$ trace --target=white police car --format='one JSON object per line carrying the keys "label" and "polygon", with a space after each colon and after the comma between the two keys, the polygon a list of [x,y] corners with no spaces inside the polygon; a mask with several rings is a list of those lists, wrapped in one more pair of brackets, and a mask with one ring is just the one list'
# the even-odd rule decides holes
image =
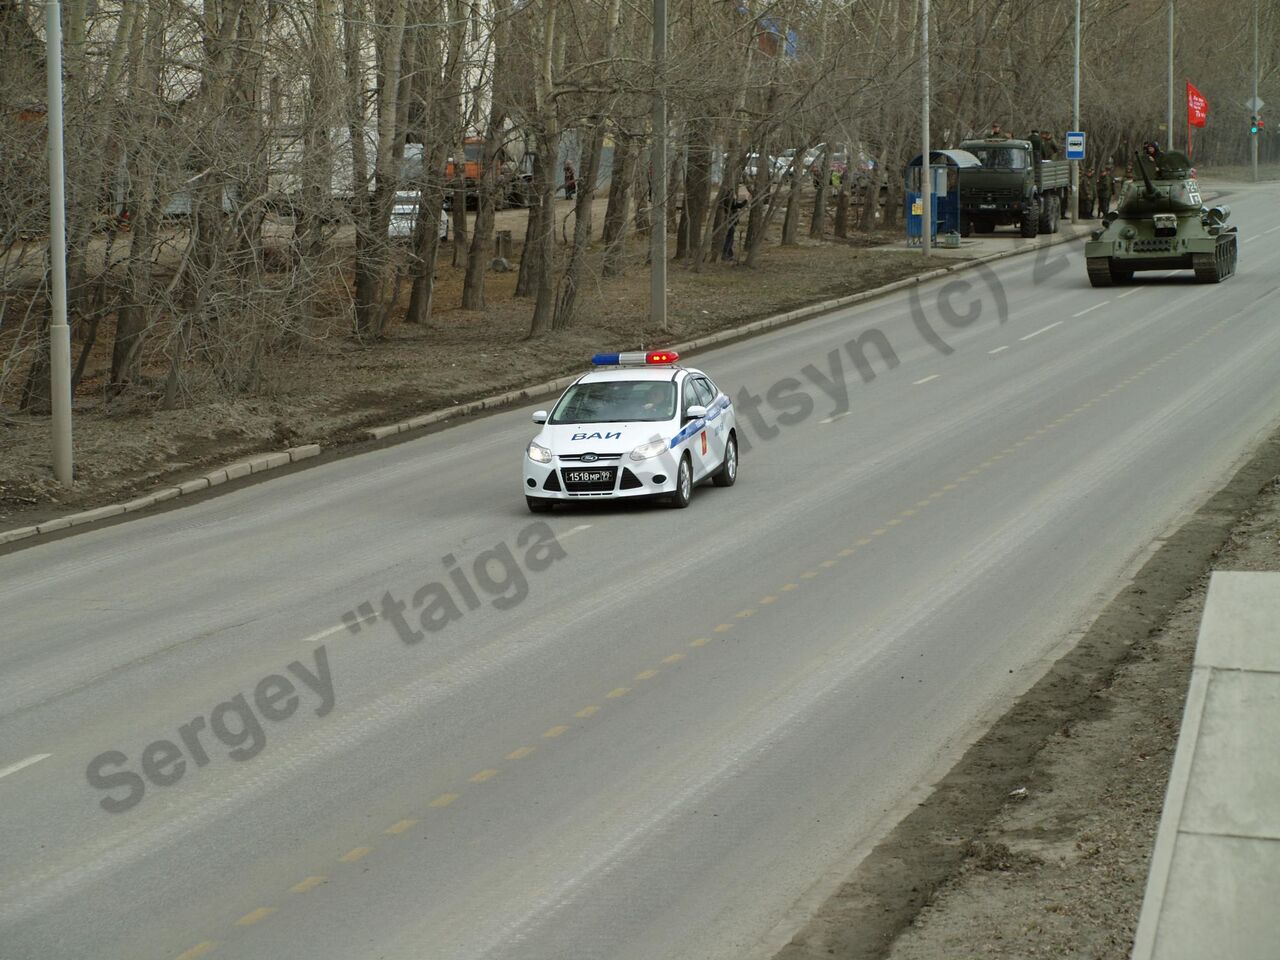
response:
{"label": "white police car", "polygon": [[527,503],[531,512],[549,511],[557,501],[665,496],[675,508],[689,505],[694,486],[710,477],[717,486],[731,486],[737,478],[738,456],[735,416],[730,398],[702,371],[677,365],[678,355],[671,351],[598,354],[592,360],[595,369],[579,378],[561,396],[551,411],[535,411],[533,421],[544,426],[525,451],[523,475]]}

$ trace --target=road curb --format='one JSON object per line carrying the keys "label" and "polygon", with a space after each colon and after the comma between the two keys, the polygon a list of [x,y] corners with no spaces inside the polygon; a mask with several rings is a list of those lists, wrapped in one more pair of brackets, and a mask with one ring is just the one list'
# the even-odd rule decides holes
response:
{"label": "road curb", "polygon": [[[985,264],[1064,243],[1085,239],[1088,232],[1051,236],[981,257],[961,261],[869,290],[805,306],[777,315],[670,346],[675,352],[686,353],[746,338],[794,324],[839,309],[877,298],[945,276]],[[385,425],[363,429],[367,439],[379,440],[402,433],[558,393],[575,381],[579,375],[569,375]]]}
{"label": "road curb", "polygon": [[219,468],[193,480],[160,489],[144,496],[45,521],[35,525],[0,532],[0,546],[43,534],[51,533],[142,510],[179,497],[193,494],[240,477],[253,475],[317,456],[321,451],[320,444],[307,444],[268,454],[260,455]]}

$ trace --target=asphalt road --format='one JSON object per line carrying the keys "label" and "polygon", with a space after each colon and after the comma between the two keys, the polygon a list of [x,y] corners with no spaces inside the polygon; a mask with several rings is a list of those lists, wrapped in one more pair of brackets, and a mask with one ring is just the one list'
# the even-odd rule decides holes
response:
{"label": "asphalt road", "polygon": [[[737,399],[744,386],[763,398],[756,426],[738,403],[748,441],[736,488],[699,488],[690,509],[597,506],[555,513],[541,532],[523,506],[518,474],[532,407],[0,557],[0,958],[196,958],[741,958],[767,955],[992,717],[1046,668],[1154,539],[1210,492],[1280,415],[1280,330],[1276,318],[1280,186],[1239,187],[1230,198],[1243,239],[1238,277],[1220,286],[1195,285],[1185,273],[1109,290],[1088,287],[1078,243],[1008,260],[921,291],[916,312],[907,292],[695,358]],[[843,347],[857,338],[890,345],[896,365],[868,345],[869,383]],[[459,618],[411,643],[421,607],[439,613],[454,604]],[[406,626],[365,617],[386,595],[405,606]],[[99,773],[131,773],[109,791],[89,785],[90,762],[111,750]],[[819,374],[848,385],[847,413],[818,386]]]}

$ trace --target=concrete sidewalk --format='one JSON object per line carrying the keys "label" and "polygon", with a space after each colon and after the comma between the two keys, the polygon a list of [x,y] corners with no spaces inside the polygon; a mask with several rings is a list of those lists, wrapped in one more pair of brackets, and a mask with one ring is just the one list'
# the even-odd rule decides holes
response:
{"label": "concrete sidewalk", "polygon": [[[961,238],[959,247],[944,247],[935,242],[930,254],[939,259],[973,259],[1001,252],[1040,245],[1049,237],[1084,237],[1102,224],[1100,220],[1081,221],[1077,226],[1063,220],[1056,235],[1040,235],[1033,239],[1021,237],[1016,226],[998,227],[995,233]],[[894,243],[881,246],[877,250],[908,252],[920,255],[922,249],[917,245],[909,245],[905,238]]]}
{"label": "concrete sidewalk", "polygon": [[1280,572],[1217,572],[1212,574],[1181,728],[1134,945],[1133,960],[1197,960],[1218,957],[1234,960],[1274,960],[1280,956]]}

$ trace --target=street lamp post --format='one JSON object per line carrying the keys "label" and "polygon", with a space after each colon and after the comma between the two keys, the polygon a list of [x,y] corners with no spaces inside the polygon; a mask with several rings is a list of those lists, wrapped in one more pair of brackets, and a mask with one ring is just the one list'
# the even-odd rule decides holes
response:
{"label": "street lamp post", "polygon": [[1168,80],[1167,103],[1167,149],[1171,151],[1174,149],[1174,128],[1173,124],[1174,106],[1174,0],[1168,0]]}
{"label": "street lamp post", "polygon": [[[1073,85],[1073,121],[1072,130],[1076,131],[1080,130],[1080,76],[1081,54],[1081,0],[1076,0],[1075,9],[1075,33]],[[1069,206],[1068,216],[1069,222],[1075,225],[1079,218],[1079,160],[1071,160],[1071,185],[1068,202]]]}
{"label": "street lamp post", "polygon": [[922,114],[921,201],[921,235],[922,251],[925,257],[931,256],[933,221],[932,202],[930,126],[929,33],[929,0],[922,0],[921,35],[922,61],[922,83],[923,93]]}
{"label": "street lamp post", "polygon": [[651,181],[651,287],[650,320],[655,331],[663,332],[667,330],[666,277],[667,243],[666,231],[667,211],[667,112],[665,84],[665,68],[667,17],[666,0],[653,0],[653,53],[655,80],[652,114],[652,141],[651,162],[653,170]]}
{"label": "street lamp post", "polygon": [[55,478],[65,487],[71,487],[73,480],[71,424],[70,342],[66,300],[66,261],[62,84],[62,49],[61,12],[59,0],[46,0],[47,120],[48,124],[47,140],[50,194],[49,254],[51,310],[49,325],[52,423],[52,452]]}
{"label": "street lamp post", "polygon": [[[1261,112],[1259,105],[1258,88],[1258,1],[1254,0],[1253,9],[1253,111],[1256,115]],[[1255,134],[1250,138],[1251,148],[1252,178],[1254,182],[1258,182],[1258,142],[1259,136]]]}

